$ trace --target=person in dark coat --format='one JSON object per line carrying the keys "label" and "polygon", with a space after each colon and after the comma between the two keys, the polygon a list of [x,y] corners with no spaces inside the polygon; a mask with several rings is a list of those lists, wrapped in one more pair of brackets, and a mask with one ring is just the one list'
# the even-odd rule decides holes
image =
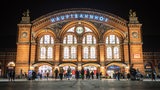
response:
{"label": "person in dark coat", "polygon": [[58,72],[59,72],[57,68],[56,68],[54,72],[55,74],[55,79],[59,78],[58,77]]}
{"label": "person in dark coat", "polygon": [[91,75],[92,79],[94,79],[94,72],[92,70]]}
{"label": "person in dark coat", "polygon": [[84,69],[82,67],[81,71],[81,75],[83,81],[84,79]]}
{"label": "person in dark coat", "polygon": [[78,69],[76,69],[75,74],[76,79],[78,80],[79,78],[79,73]]}
{"label": "person in dark coat", "polygon": [[63,76],[64,70],[61,66],[59,76],[60,76],[60,80],[64,79],[63,78]]}

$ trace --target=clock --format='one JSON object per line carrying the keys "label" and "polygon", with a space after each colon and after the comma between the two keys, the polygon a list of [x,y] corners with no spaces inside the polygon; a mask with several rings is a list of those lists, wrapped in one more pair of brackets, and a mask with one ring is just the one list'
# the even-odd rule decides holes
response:
{"label": "clock", "polygon": [[27,32],[23,32],[22,35],[23,38],[26,38],[27,36]]}
{"label": "clock", "polygon": [[77,28],[76,26],[76,31],[78,34],[82,34],[84,30],[82,26],[78,26]]}
{"label": "clock", "polygon": [[138,38],[138,32],[132,32],[132,37],[134,38]]}

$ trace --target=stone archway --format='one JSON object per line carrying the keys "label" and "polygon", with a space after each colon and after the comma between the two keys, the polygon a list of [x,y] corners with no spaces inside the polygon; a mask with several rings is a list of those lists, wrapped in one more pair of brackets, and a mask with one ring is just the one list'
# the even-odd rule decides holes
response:
{"label": "stone archway", "polygon": [[129,71],[128,72],[129,68],[128,65],[122,62],[108,62],[110,63],[106,64],[105,68],[106,66],[106,76],[109,78],[115,78],[114,75],[118,72],[120,72],[124,77]]}

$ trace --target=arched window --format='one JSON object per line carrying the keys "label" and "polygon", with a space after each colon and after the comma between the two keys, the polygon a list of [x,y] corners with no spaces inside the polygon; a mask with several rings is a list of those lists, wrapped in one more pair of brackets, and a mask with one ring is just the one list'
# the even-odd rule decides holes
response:
{"label": "arched window", "polygon": [[63,40],[63,48],[64,46],[63,51],[63,55],[64,53],[63,58],[66,59],[71,60],[72,59],[76,59],[77,57],[77,44],[76,46],[77,42],[77,39],[75,35],[74,34],[75,30],[74,32],[75,27],[70,27],[72,28],[68,29],[66,34]]}
{"label": "arched window", "polygon": [[53,58],[53,52],[54,40],[52,36],[48,35],[45,35],[40,38],[40,43],[39,41],[40,45],[39,44],[40,51],[40,55],[39,60],[52,60]]}
{"label": "arched window", "polygon": [[120,41],[118,36],[117,38],[117,36],[112,34],[112,35],[107,36],[106,39],[106,43],[105,41],[106,45],[106,58],[109,60],[117,60],[115,61],[120,60]]}
{"label": "arched window", "polygon": [[[93,35],[88,33],[88,34],[84,36],[82,40],[83,48],[83,59],[96,59],[96,39]],[[88,29],[88,31],[89,31],[89,30]]]}

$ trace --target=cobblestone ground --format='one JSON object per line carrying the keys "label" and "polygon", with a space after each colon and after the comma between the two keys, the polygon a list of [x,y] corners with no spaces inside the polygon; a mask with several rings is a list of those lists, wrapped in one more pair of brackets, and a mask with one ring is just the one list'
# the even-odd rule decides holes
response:
{"label": "cobblestone ground", "polygon": [[113,80],[61,80],[48,80],[34,81],[29,81],[25,80],[27,81],[20,81],[10,82],[6,81],[0,82],[0,90],[160,90],[160,81],[136,81],[120,80],[121,81]]}

